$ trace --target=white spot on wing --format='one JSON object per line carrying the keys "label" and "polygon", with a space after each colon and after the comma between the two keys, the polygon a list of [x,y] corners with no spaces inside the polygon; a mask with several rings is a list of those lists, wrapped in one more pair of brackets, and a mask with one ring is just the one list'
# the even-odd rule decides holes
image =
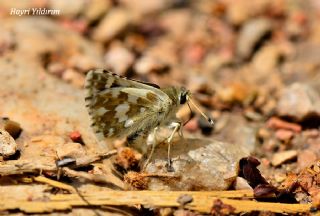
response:
{"label": "white spot on wing", "polygon": [[117,116],[117,114],[122,114],[122,113],[124,114],[129,111],[129,107],[130,108],[128,104],[126,103],[122,104],[120,104],[115,108],[116,114],[116,118]]}
{"label": "white spot on wing", "polygon": [[109,111],[110,110],[108,110],[103,107],[101,107],[95,111],[96,115],[101,116],[105,114],[105,113]]}
{"label": "white spot on wing", "polygon": [[141,107],[140,110],[141,113],[144,113],[146,109],[143,107]]}
{"label": "white spot on wing", "polygon": [[110,88],[110,87],[114,82],[115,80],[116,79],[110,76],[107,81],[107,82],[105,86],[106,88]]}
{"label": "white spot on wing", "polygon": [[146,89],[130,88],[125,88],[120,91],[125,92],[129,94],[129,95],[133,95],[137,97],[146,98],[144,97],[148,96],[146,95],[152,91]]}
{"label": "white spot on wing", "polygon": [[115,98],[119,96],[120,92],[117,90],[113,90],[112,93],[112,97]]}
{"label": "white spot on wing", "polygon": [[131,126],[132,124],[133,126],[134,121],[132,119],[128,119],[128,121],[127,119],[124,125],[125,128],[126,126],[126,128]]}
{"label": "white spot on wing", "polygon": [[118,121],[121,122],[126,121],[128,118],[128,116],[124,114],[124,115],[118,118]]}
{"label": "white spot on wing", "polygon": [[128,102],[136,104],[138,99],[138,97],[130,95],[128,95]]}
{"label": "white spot on wing", "polygon": [[108,131],[108,135],[109,137],[113,135],[114,133],[114,128],[110,128]]}
{"label": "white spot on wing", "polygon": [[116,107],[115,110],[116,111],[115,118],[118,118],[118,121],[121,122],[126,121],[128,118],[129,117],[125,114],[129,111],[130,107],[126,102],[125,104],[121,104]]}

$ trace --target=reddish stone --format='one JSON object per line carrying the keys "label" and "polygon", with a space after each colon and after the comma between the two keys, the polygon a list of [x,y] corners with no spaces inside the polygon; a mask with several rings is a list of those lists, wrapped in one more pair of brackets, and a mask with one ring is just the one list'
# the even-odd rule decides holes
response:
{"label": "reddish stone", "polygon": [[299,124],[287,122],[276,117],[271,117],[267,122],[267,126],[268,128],[277,129],[285,129],[290,130],[294,132],[299,133],[301,132],[302,128]]}
{"label": "reddish stone", "polygon": [[79,131],[74,131],[72,132],[71,132],[69,136],[72,141],[78,143],[83,144],[82,136],[81,135]]}
{"label": "reddish stone", "polygon": [[87,21],[83,20],[75,20],[65,19],[61,21],[62,26],[64,26],[66,28],[79,33],[81,34],[86,33],[88,29],[88,25]]}
{"label": "reddish stone", "polygon": [[188,47],[187,47],[184,53],[184,57],[185,61],[191,64],[196,64],[200,62],[203,58],[205,54],[205,50],[203,46],[200,44],[194,44]]}
{"label": "reddish stone", "polygon": [[317,155],[312,151],[308,149],[307,149],[305,150],[304,150],[298,154],[298,160],[297,158],[298,167],[301,169],[305,168],[309,166],[317,160]]}
{"label": "reddish stone", "polygon": [[289,141],[292,137],[293,139],[294,134],[291,130],[281,129],[280,129],[276,131],[275,135],[278,140],[285,141]]}

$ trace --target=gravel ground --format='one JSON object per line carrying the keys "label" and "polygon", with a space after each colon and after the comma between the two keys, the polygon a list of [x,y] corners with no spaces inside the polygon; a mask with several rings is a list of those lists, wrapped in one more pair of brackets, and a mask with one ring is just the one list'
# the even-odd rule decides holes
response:
{"label": "gravel ground", "polygon": [[[0,1],[0,175],[0,190],[6,199],[44,200],[49,194],[65,192],[60,189],[33,182],[28,185],[23,178],[40,175],[76,186],[80,192],[127,189],[172,190],[233,190],[246,189],[253,190],[257,197],[273,192],[276,202],[311,203],[315,212],[320,206],[320,46],[320,3],[315,0],[262,0],[258,1],[240,0],[191,1],[185,0],[138,1],[122,0],[80,0],[74,1],[53,0],[19,1]],[[174,139],[172,148],[173,174],[180,179],[152,178],[140,183],[134,181],[132,173],[154,175],[171,174],[166,167],[166,143],[160,143],[145,170],[142,170],[142,163],[150,152],[150,147],[147,153],[125,147],[126,139],[98,141],[90,125],[90,119],[85,106],[84,82],[88,70],[103,68],[129,78],[154,83],[162,87],[183,86],[189,89],[196,104],[216,122],[212,127],[194,107],[192,116],[188,106],[182,106],[177,115],[184,122],[189,121],[183,126],[184,139],[178,136]],[[72,171],[59,173],[55,163],[60,160],[64,163],[76,164]],[[90,209],[74,208],[65,214],[93,214]],[[198,215],[198,213],[174,209],[167,215]],[[145,207],[151,215],[166,215],[165,210]],[[98,158],[116,148],[117,156],[105,159]],[[142,214],[144,208],[135,208],[127,214]],[[100,209],[98,214],[113,214],[107,209]],[[168,131],[164,128],[159,137],[167,137]],[[283,191],[292,199],[284,201],[282,197]],[[139,145],[147,146],[146,140],[139,140]],[[212,214],[223,214],[213,207]],[[2,210],[4,214],[12,213],[12,210]]]}

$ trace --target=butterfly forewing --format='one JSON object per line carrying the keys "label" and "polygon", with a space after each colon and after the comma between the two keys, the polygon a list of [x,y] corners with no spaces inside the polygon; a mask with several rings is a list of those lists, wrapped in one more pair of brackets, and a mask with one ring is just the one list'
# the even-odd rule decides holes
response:
{"label": "butterfly forewing", "polygon": [[93,128],[100,138],[107,137],[111,138],[116,137],[116,138],[130,135],[135,133],[138,131],[149,130],[153,127],[156,127],[158,123],[170,110],[170,106],[172,102],[168,95],[155,87],[136,81],[127,79],[103,70],[92,70],[87,75],[85,87],[87,91],[86,102],[92,121]]}

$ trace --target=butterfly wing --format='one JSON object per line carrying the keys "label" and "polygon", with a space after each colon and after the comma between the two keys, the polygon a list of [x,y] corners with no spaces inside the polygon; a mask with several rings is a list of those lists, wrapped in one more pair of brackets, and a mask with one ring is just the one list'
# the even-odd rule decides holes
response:
{"label": "butterfly wing", "polygon": [[86,98],[86,102],[92,121],[92,125],[99,138],[107,137],[108,138],[117,138],[136,133],[138,131],[145,131],[157,126],[159,122],[163,119],[170,110],[171,100],[166,93],[152,86],[132,80],[127,79],[103,70],[92,70],[87,75],[85,87],[87,91]]}
{"label": "butterfly wing", "polygon": [[165,94],[160,89],[160,87],[155,84],[128,79],[125,77],[120,76],[117,74],[101,69],[95,69],[97,70],[93,70],[89,71],[86,77],[85,87],[87,91],[100,92],[106,89],[120,87],[126,87],[139,88],[148,89],[154,91],[158,94]]}

